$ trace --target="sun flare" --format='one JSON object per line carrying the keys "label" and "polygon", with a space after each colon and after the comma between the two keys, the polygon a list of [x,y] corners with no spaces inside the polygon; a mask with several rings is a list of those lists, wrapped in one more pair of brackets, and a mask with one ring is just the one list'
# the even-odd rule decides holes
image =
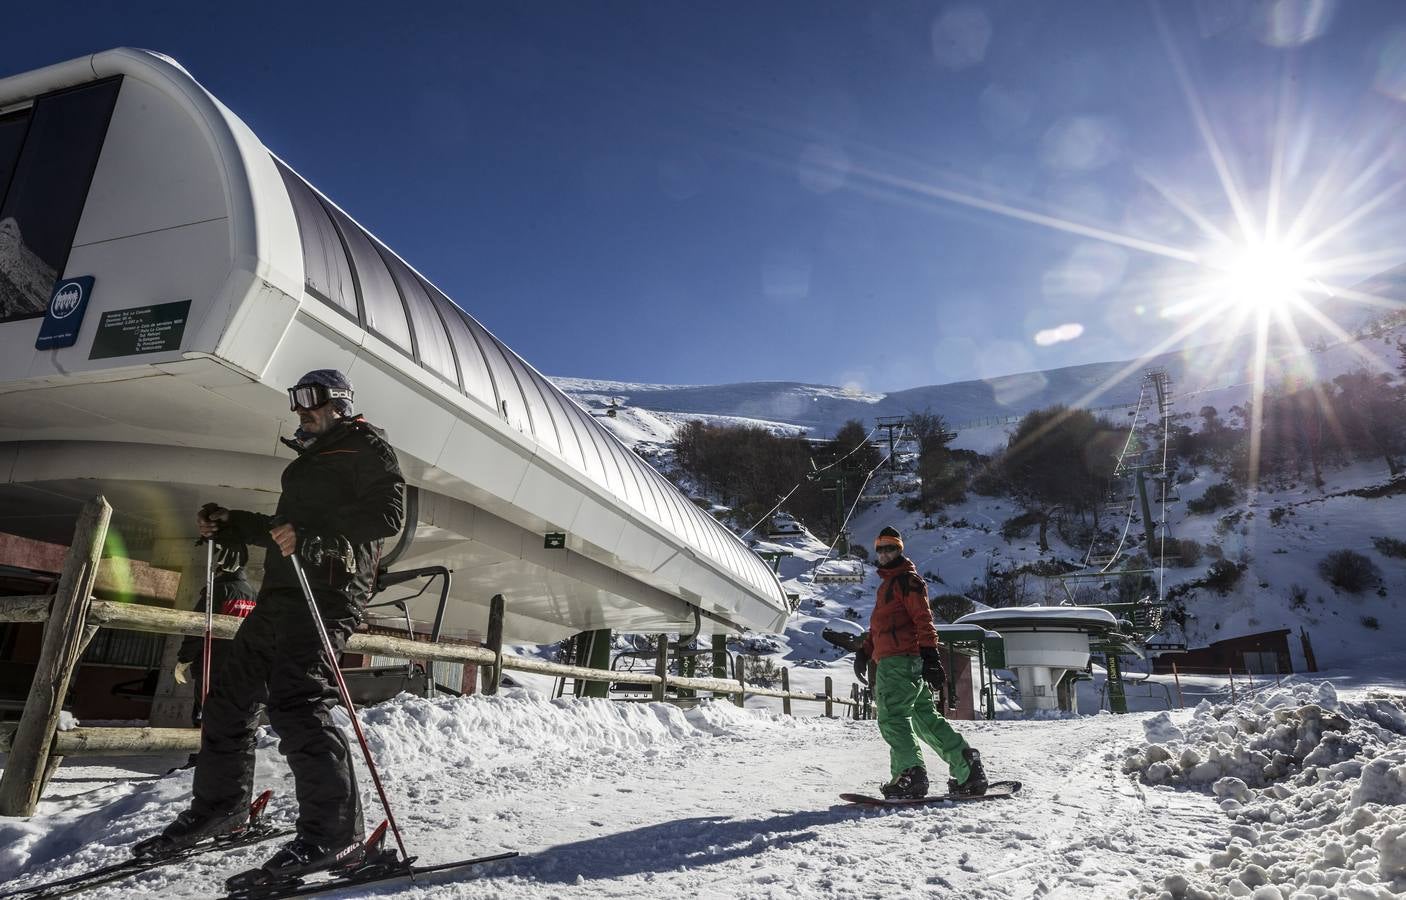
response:
{"label": "sun flare", "polygon": [[1262,315],[1284,312],[1302,303],[1305,290],[1311,283],[1309,265],[1303,254],[1293,247],[1283,244],[1266,242],[1243,247],[1233,254],[1225,268],[1219,291],[1225,301],[1237,308]]}

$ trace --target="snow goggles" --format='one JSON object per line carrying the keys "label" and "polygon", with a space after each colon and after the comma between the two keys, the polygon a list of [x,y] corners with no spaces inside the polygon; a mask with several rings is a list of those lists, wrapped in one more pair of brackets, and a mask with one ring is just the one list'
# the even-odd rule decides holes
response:
{"label": "snow goggles", "polygon": [[313,410],[319,408],[332,400],[343,399],[350,401],[353,399],[353,390],[332,389],[320,384],[301,384],[287,390],[290,404],[290,411],[305,410]]}

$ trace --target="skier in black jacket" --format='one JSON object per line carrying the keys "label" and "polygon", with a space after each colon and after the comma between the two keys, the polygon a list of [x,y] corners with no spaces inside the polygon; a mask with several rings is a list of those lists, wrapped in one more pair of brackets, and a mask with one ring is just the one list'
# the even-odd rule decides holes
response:
{"label": "skier in black jacket", "polygon": [[337,370],[315,370],[289,389],[290,408],[299,414],[300,426],[288,444],[300,454],[282,473],[282,491],[274,517],[254,512],[205,507],[196,518],[201,534],[221,542],[261,544],[267,548],[264,577],[257,605],[237,633],[221,675],[206,700],[201,747],[194,777],[192,805],[159,835],[135,846],[137,856],[154,857],[173,853],[204,839],[236,830],[245,823],[253,789],[256,719],[263,703],[293,773],[299,807],[296,838],[263,866],[280,879],[351,863],[362,838],[361,811],[347,738],[331,721],[330,708],[337,700],[335,679],[288,557],[296,551],[303,565],[324,623],[338,655],[363,616],[378,564],[383,539],[397,535],[404,522],[404,481],[394,452],[380,432],[354,413],[352,384]]}

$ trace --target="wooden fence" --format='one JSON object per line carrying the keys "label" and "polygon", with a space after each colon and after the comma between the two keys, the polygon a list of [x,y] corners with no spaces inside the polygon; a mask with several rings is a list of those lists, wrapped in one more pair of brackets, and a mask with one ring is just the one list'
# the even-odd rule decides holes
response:
{"label": "wooden fence", "polygon": [[[195,751],[199,745],[199,729],[111,727],[58,730],[60,709],[79,658],[100,627],[166,634],[204,635],[205,615],[145,605],[96,600],[91,594],[112,508],[98,496],[84,507],[54,595],[0,598],[0,622],[43,622],[45,627],[39,662],[19,724],[0,728],[0,752],[10,753],[0,783],[0,816],[32,816],[45,783],[65,755],[136,755]],[[502,629],[505,601],[501,594],[491,598],[485,645],[442,644],[384,635],[352,634],[345,652],[480,665],[483,694],[496,695],[504,670],[568,677],[582,681],[650,685],[653,699],[664,701],[670,688],[710,692],[716,696],[729,696],[740,707],[748,695],[781,698],[784,712],[790,715],[792,701],[823,702],[825,716],[834,718],[836,706],[847,708],[847,717],[867,716],[869,704],[863,702],[857,685],[852,685],[849,698],[836,697],[832,677],[826,676],[824,693],[790,692],[788,669],[781,669],[782,689],[747,684],[740,670],[737,679],[674,676],[668,672],[668,636],[658,635],[659,655],[653,672],[613,671],[502,655]],[[215,614],[213,632],[215,639],[232,639],[242,619]]]}

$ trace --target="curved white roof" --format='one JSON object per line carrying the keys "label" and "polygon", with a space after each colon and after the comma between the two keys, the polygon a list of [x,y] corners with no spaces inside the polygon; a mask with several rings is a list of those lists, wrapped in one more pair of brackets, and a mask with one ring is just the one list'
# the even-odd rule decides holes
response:
{"label": "curved white roof", "polygon": [[1047,627],[1069,627],[1093,630],[1115,630],[1119,620],[1111,613],[1100,608],[1065,606],[1026,606],[1000,608],[977,611],[960,617],[955,624],[972,624],[1007,632],[1028,628]]}
{"label": "curved white roof", "polygon": [[[491,594],[507,596],[509,637],[547,640],[584,628],[680,631],[701,611],[704,628],[779,630],[788,614],[784,592],[771,568],[471,316],[472,301],[455,302],[268,150],[246,126],[169,57],[122,48],[0,80],[0,112],[61,89],[120,76],[121,88],[63,276],[96,275],[97,284],[76,345],[62,350],[34,351],[35,319],[0,320],[0,441],[16,448],[9,493],[75,501],[103,489],[133,536],[128,546],[158,545],[201,500],[267,509],[288,453],[275,439],[294,425],[281,390],[309,368],[341,367],[356,385],[358,410],[386,430],[420,496],[420,528],[401,565],[445,564],[454,570],[461,631],[474,631]],[[100,316],[182,296],[192,301],[179,346],[113,359],[90,353]],[[565,533],[564,551],[545,550],[544,534]]]}

